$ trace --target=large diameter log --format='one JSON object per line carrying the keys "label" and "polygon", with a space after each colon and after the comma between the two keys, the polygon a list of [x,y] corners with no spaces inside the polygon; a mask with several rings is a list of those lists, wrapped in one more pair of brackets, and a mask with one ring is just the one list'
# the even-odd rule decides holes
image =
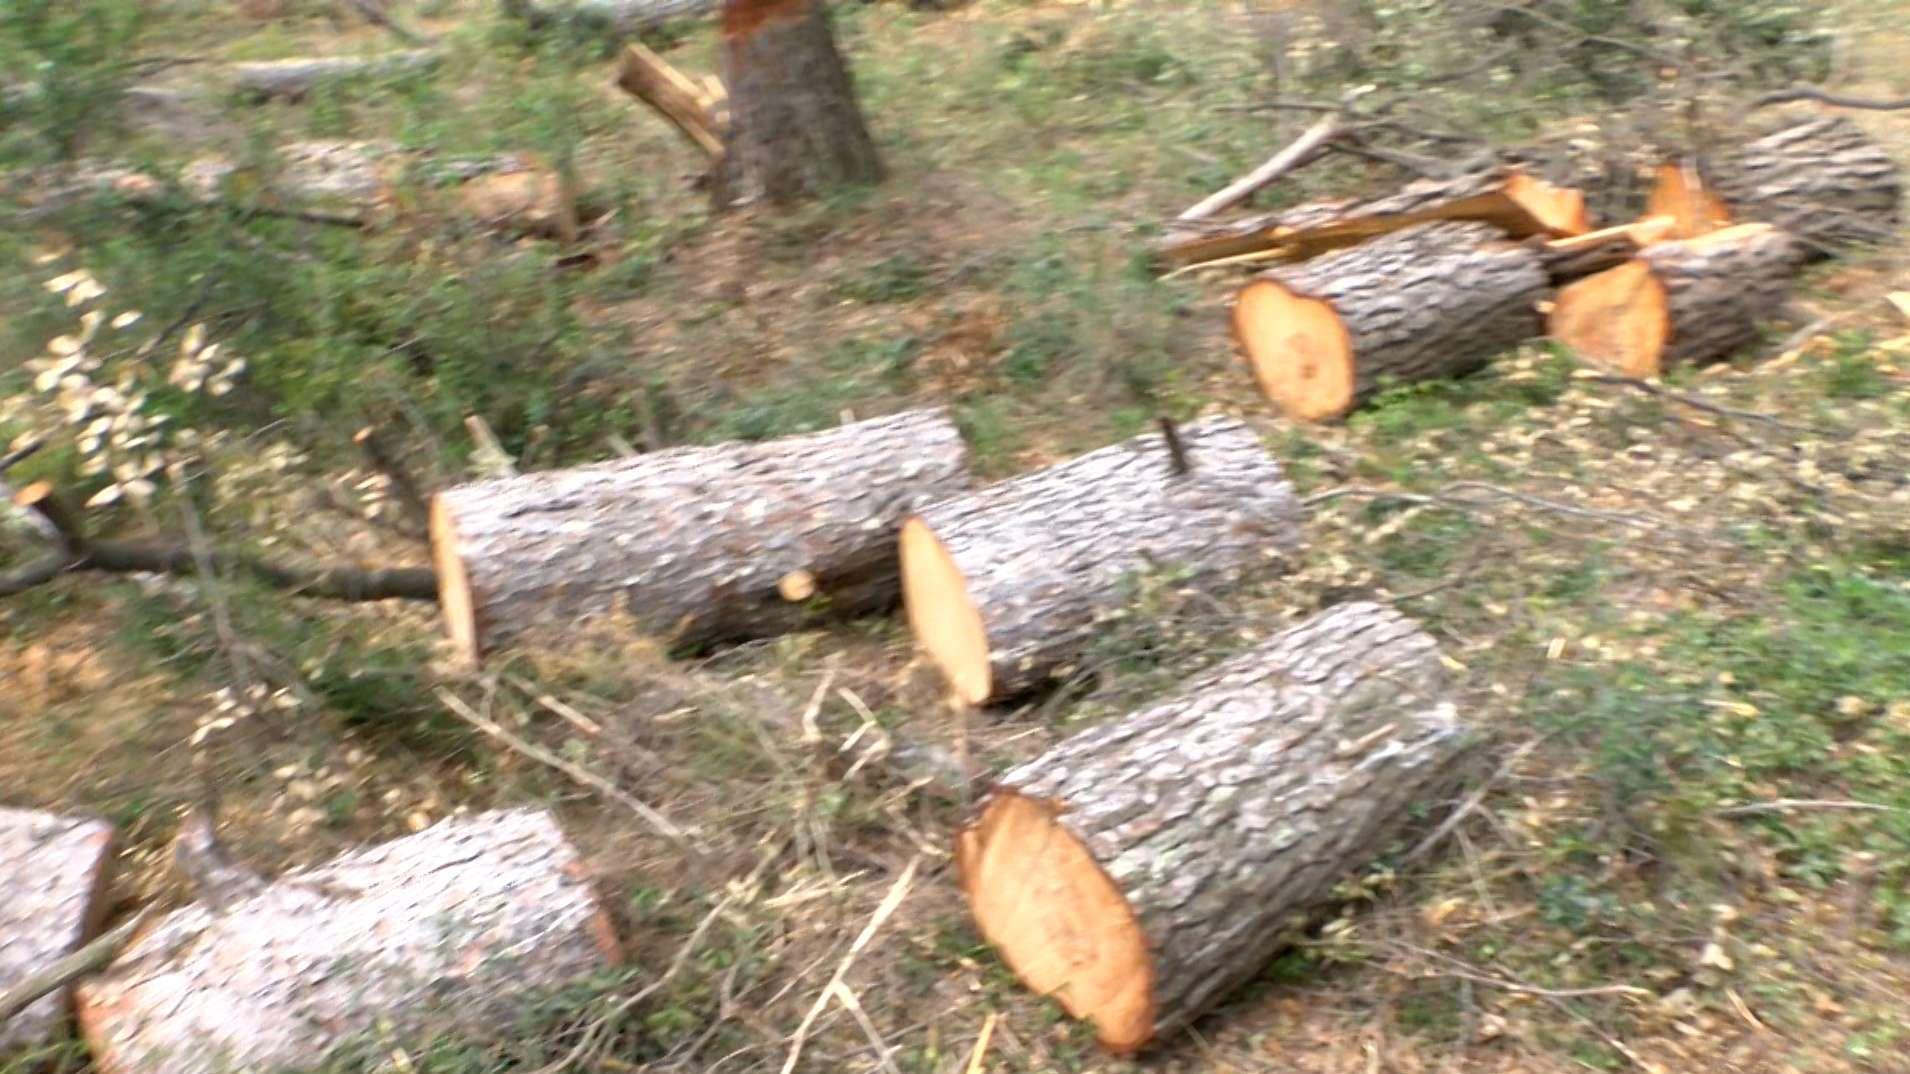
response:
{"label": "large diameter log", "polygon": [[1538,252],[1507,240],[1493,226],[1474,223],[1434,223],[1410,228],[1301,265],[1270,271],[1244,286],[1233,310],[1234,330],[1263,393],[1290,417],[1308,422],[1340,417],[1387,386],[1460,375],[1476,370],[1495,356],[1543,333],[1537,306],[1549,281]]}
{"label": "large diameter log", "polygon": [[517,809],[448,820],[414,835],[344,855],[319,868],[291,873],[228,906],[194,904],[162,919],[137,937],[107,970],[79,987],[78,1010],[82,1030],[102,1074],[219,1074],[232,1069],[266,1072],[312,1069],[341,1045],[375,1032],[408,1042],[434,1032],[493,1033],[512,1024],[526,1002],[619,961],[617,939],[583,876],[577,855],[547,812]]}
{"label": "large diameter log", "polygon": [[1222,585],[1253,565],[1284,558],[1297,543],[1300,509],[1290,485],[1251,429],[1232,417],[1212,417],[1183,426],[1177,435],[1185,473],[1161,435],[1142,436],[927,508],[904,524],[901,536],[902,581],[908,620],[918,643],[940,670],[959,700],[977,706],[1028,691],[1086,652],[1106,620],[1132,600],[1131,580],[1152,570],[1174,570],[1191,585]]}
{"label": "large diameter log", "polygon": [[1844,117],[1822,117],[1790,126],[1721,155],[1708,172],[1712,187],[1738,219],[1768,222],[1794,235],[1812,252],[1825,253],[1849,244],[1883,242],[1895,237],[1901,217],[1903,181],[1900,167],[1889,153]]}
{"label": "large diameter log", "polygon": [[313,57],[234,63],[229,70],[233,90],[253,98],[294,100],[304,97],[322,84],[391,76],[427,70],[438,62],[439,55],[435,50],[420,49],[393,52],[375,56]]}
{"label": "large diameter log", "polygon": [[1496,168],[1449,179],[1418,180],[1385,197],[1317,202],[1216,227],[1176,228],[1157,243],[1156,252],[1167,265],[1196,265],[1229,258],[1262,257],[1278,261],[1299,261],[1411,226],[1436,221],[1476,221],[1486,223],[1515,238],[1579,234],[1591,228],[1581,192],[1549,184],[1514,168]]}
{"label": "large diameter log", "polygon": [[1548,321],[1548,333],[1588,361],[1636,377],[1656,377],[1679,363],[1701,364],[1721,360],[1757,340],[1757,324],[1782,308],[1804,253],[1798,241],[1767,223],[1736,225],[1691,239],[1647,246],[1632,261],[1561,288]]}
{"label": "large diameter log", "polygon": [[[113,828],[102,821],[0,807],[0,996],[76,950],[97,930],[105,911],[115,840]],[[39,999],[11,1018],[0,1015],[0,1068],[9,1053],[45,1047],[63,1035],[68,1009],[68,994],[62,989]]]}
{"label": "large diameter log", "polygon": [[1389,608],[1359,603],[1340,605],[1216,667],[1172,699],[1081,734],[1002,778],[955,848],[962,883],[979,928],[1023,982],[1094,1025],[1100,1043],[1117,1052],[1131,1052],[1186,1025],[1264,967],[1345,876],[1370,864],[1399,833],[1412,810],[1435,804],[1457,775],[1468,737],[1446,694],[1441,662],[1431,637]]}
{"label": "large diameter log", "polygon": [[431,503],[431,539],[439,572],[441,604],[452,639],[469,660],[542,626],[568,631],[581,619],[625,613],[641,628],[682,645],[787,632],[832,616],[861,614],[892,607],[898,593],[895,529],[912,509],[968,487],[963,439],[943,409],[913,411],[780,440],[670,450],[604,464],[479,482],[441,492]]}

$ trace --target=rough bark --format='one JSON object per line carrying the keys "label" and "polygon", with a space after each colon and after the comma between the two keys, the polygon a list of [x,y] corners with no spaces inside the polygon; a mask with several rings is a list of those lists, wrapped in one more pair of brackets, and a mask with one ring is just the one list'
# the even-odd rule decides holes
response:
{"label": "rough bark", "polygon": [[699,17],[715,10],[721,0],[505,0],[504,7],[534,30],[548,30],[566,26],[619,39],[638,35],[674,19]]}
{"label": "rough bark", "polygon": [[[115,842],[113,828],[102,821],[0,807],[0,996],[81,947],[103,921]],[[12,1018],[0,1016],[0,1061],[9,1053],[46,1046],[63,1035],[69,1004],[67,990],[62,989],[38,999]]]}
{"label": "rough bark", "polygon": [[1290,417],[1308,421],[1338,418],[1389,385],[1456,376],[1476,370],[1495,356],[1543,333],[1537,305],[1549,281],[1536,251],[1504,240],[1503,233],[1484,223],[1435,223],[1415,226],[1303,265],[1269,271],[1243,288],[1234,309],[1235,330],[1264,393]]}
{"label": "rough bark", "polygon": [[1581,194],[1533,178],[1514,168],[1496,168],[1449,179],[1420,179],[1385,197],[1318,202],[1225,224],[1172,230],[1155,245],[1158,257],[1169,265],[1185,266],[1250,255],[1265,255],[1267,260],[1297,261],[1417,224],[1438,221],[1468,220],[1489,223],[1515,238],[1577,234],[1589,229]]}
{"label": "rough bark", "polygon": [[1300,510],[1291,488],[1252,430],[1234,418],[1212,417],[1179,428],[1188,471],[1179,473],[1162,435],[1148,434],[924,509],[903,526],[903,589],[912,630],[963,702],[980,705],[1029,690],[1087,651],[1111,614],[1132,601],[1131,580],[1151,570],[1176,571],[1187,585],[1222,586],[1247,568],[1286,556],[1297,544]]}
{"label": "rough bark", "polygon": [[667,120],[688,140],[713,160],[722,158],[728,127],[728,109],[726,96],[716,94],[707,86],[677,70],[654,52],[639,43],[632,43],[624,48],[617,83],[619,87],[647,104]]}
{"label": "rough bark", "polygon": [[558,988],[619,960],[616,938],[584,879],[578,858],[548,813],[521,809],[450,819],[415,835],[347,854],[323,866],[287,875],[221,911],[198,903],[163,918],[134,940],[115,963],[77,990],[80,1024],[102,1074],[216,1074],[241,1068],[264,1072],[311,1069],[342,1047],[376,1035],[410,1043],[438,1031],[488,1035],[512,1026],[528,996]]}
{"label": "rough bark", "polygon": [[1710,184],[1739,219],[1769,222],[1794,235],[1814,253],[1824,254],[1850,244],[1886,241],[1895,237],[1901,217],[1902,173],[1894,159],[1849,119],[1825,116],[1789,126],[1721,156],[1707,174]]}
{"label": "rough bark", "polygon": [[1104,1046],[1127,1053],[1183,1027],[1265,966],[1343,877],[1370,864],[1400,832],[1412,808],[1430,806],[1451,788],[1469,739],[1447,694],[1439,656],[1431,637],[1387,607],[1360,603],[1340,605],[1209,671],[1169,700],[1077,736],[1002,778],[979,816],[956,840],[962,882],[982,931],[1026,983],[1093,1023]]}
{"label": "rough bark", "polygon": [[1589,361],[1635,377],[1654,378],[1679,363],[1702,364],[1726,358],[1757,340],[1757,324],[1782,309],[1804,255],[1800,244],[1789,234],[1764,223],[1734,226],[1693,239],[1648,245],[1634,261],[1573,283],[1559,292],[1547,325],[1549,333]]}
{"label": "rough bark", "polygon": [[1652,215],[1630,224],[1611,227],[1580,235],[1550,240],[1530,239],[1526,244],[1536,251],[1549,278],[1554,285],[1561,285],[1619,266],[1633,259],[1646,246],[1675,237],[1673,233],[1681,228],[1678,218],[1671,215]]}
{"label": "rough bark", "polygon": [[[684,646],[790,631],[831,617],[866,613],[891,607],[897,596],[895,529],[911,509],[967,487],[965,452],[959,432],[943,409],[912,411],[800,437],[665,451],[593,466],[480,482],[438,493],[432,504],[432,543],[439,565],[442,603],[452,637],[469,659],[543,626],[566,632],[580,619],[626,614],[641,628]],[[778,584],[795,572],[808,572],[817,590],[813,598],[799,603],[784,599]]]}
{"label": "rough bark", "polygon": [[361,57],[314,57],[234,63],[229,70],[233,88],[240,93],[254,98],[294,100],[304,97],[321,84],[382,77],[425,70],[438,63],[439,54],[434,50],[418,49]]}
{"label": "rough bark", "polygon": [[722,77],[729,91],[731,118],[723,171],[716,193],[720,205],[760,200],[779,203],[807,198],[839,185],[879,182],[885,173],[856,97],[851,76],[837,47],[823,0],[724,0],[720,49]]}

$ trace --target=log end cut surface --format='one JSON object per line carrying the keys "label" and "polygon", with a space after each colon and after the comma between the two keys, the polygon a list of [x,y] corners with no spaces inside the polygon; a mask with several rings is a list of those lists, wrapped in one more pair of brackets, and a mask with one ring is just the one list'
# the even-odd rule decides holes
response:
{"label": "log end cut surface", "polygon": [[442,496],[437,496],[430,501],[429,538],[438,581],[441,611],[454,646],[461,657],[472,663],[478,662],[482,655],[475,602],[470,582],[458,546],[459,541],[454,514]]}
{"label": "log end cut surface", "polygon": [[1560,290],[1548,324],[1549,334],[1585,360],[1637,378],[1659,375],[1661,358],[1669,338],[1670,320],[1667,293],[1645,262],[1635,260],[1574,283]]}
{"label": "log end cut surface", "polygon": [[993,689],[987,636],[983,620],[969,594],[965,578],[944,544],[920,518],[910,518],[904,523],[899,540],[903,595],[908,619],[918,643],[942,671],[954,692],[964,702],[971,705],[985,703]]}
{"label": "log end cut surface", "polygon": [[1235,330],[1262,391],[1291,418],[1316,422],[1337,416],[1352,407],[1355,393],[1355,361],[1351,338],[1342,320],[1328,302],[1299,294],[1273,279],[1257,279],[1241,290],[1234,312]]}
{"label": "log end cut surface", "polygon": [[1508,177],[1505,188],[1506,197],[1521,208],[1545,231],[1560,235],[1577,235],[1591,230],[1591,224],[1583,193],[1575,189],[1558,186],[1520,172]]}
{"label": "log end cut surface", "polygon": [[1078,839],[1057,822],[1053,807],[1010,792],[997,792],[978,823],[961,834],[956,850],[963,885],[980,929],[1022,981],[1038,993],[1055,998],[1071,1015],[1093,1022],[1101,1045],[1119,1053],[1134,1052],[1154,1036],[1152,973],[1145,937],[1126,899]]}

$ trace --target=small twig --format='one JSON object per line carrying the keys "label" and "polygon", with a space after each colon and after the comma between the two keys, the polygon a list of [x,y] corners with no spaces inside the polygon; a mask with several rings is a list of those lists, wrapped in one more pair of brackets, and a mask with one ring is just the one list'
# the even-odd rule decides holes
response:
{"label": "small twig", "polygon": [[830,980],[811,1006],[793,1035],[791,1045],[779,1074],[791,1074],[798,1063],[812,1026],[827,1006],[836,988],[843,980],[856,958],[870,943],[879,929],[898,908],[907,895],[921,862],[919,854],[909,862],[838,964]]}
{"label": "small twig", "polygon": [[1791,423],[1765,413],[1728,407],[1642,379],[1616,374],[1595,374],[1584,378],[1596,383],[1624,386],[1654,396],[1671,400],[1691,408],[1725,417],[1763,423],[1779,429],[1823,435],[1833,435],[1835,431],[1820,427]]}
{"label": "small twig", "polygon": [[1419,956],[1432,959],[1456,968],[1450,970],[1430,972],[1424,976],[1453,978],[1521,994],[1550,999],[1564,999],[1614,995],[1649,997],[1655,995],[1649,990],[1638,986],[1624,985],[1610,985],[1571,989],[1553,989],[1532,985],[1516,979],[1492,976],[1461,960],[1436,951],[1397,941],[1387,941],[1387,945]]}
{"label": "small twig", "polygon": [[132,937],[156,911],[148,905],[126,921],[88,943],[76,951],[29,975],[0,995],[0,1026],[4,1024],[39,999],[109,965]]}
{"label": "small twig", "polygon": [[1313,124],[1293,142],[1252,172],[1186,210],[1176,218],[1179,223],[1201,221],[1237,204],[1297,166],[1314,158],[1325,144],[1344,135],[1347,130],[1342,112],[1337,110]]}
{"label": "small twig", "polygon": [[1747,816],[1799,811],[1840,811],[1894,813],[1910,813],[1910,810],[1882,804],[1844,800],[1779,799],[1767,802],[1751,803],[1718,809],[1716,815],[1722,817]]}
{"label": "small twig", "polygon": [[965,1074],[983,1074],[985,1061],[989,1045],[999,1017],[999,1012],[991,1010],[985,1019],[965,1069]]}
{"label": "small twig", "polygon": [[1813,101],[1840,107],[1879,111],[1893,111],[1910,109],[1910,98],[1888,99],[1869,99],[1836,95],[1814,87],[1794,87],[1768,93],[1756,99],[1751,106],[1753,110],[1785,103],[1801,101]]}
{"label": "small twig", "polygon": [[1456,493],[1474,491],[1566,516],[1606,522],[1641,529],[1661,530],[1692,536],[1700,536],[1696,532],[1654,517],[1580,507],[1479,481],[1462,481],[1449,484],[1430,494],[1405,492],[1360,486],[1341,486],[1313,494],[1302,501],[1302,507],[1311,508],[1342,498],[1358,498],[1380,500],[1469,512],[1483,510],[1488,504],[1457,497]]}
{"label": "small twig", "polygon": [[1450,836],[1479,806],[1497,783],[1506,777],[1550,736],[1543,735],[1523,745],[1510,756],[1437,827],[1406,853],[1401,860],[1401,865],[1409,865],[1423,858]]}
{"label": "small twig", "polygon": [[876,1053],[878,1064],[886,1074],[902,1074],[890,1056],[891,1049],[871,1020],[856,994],[843,981],[837,980],[830,987],[830,994],[846,1009],[862,1031]]}
{"label": "small twig", "polygon": [[1161,415],[1157,420],[1170,461],[1171,472],[1177,477],[1183,477],[1190,473],[1192,468],[1189,456],[1175,424],[1171,419]]}
{"label": "small twig", "polygon": [[419,536],[428,530],[429,512],[425,496],[406,468],[401,465],[373,426],[362,427],[352,438],[373,468],[389,480],[396,500]]}
{"label": "small twig", "polygon": [[1414,154],[1368,146],[1352,140],[1340,140],[1327,145],[1328,150],[1343,153],[1392,165],[1426,178],[1437,178],[1445,175],[1448,169],[1436,161]]}
{"label": "small twig", "polygon": [[544,749],[517,736],[478,712],[447,688],[439,688],[436,692],[441,701],[457,716],[523,755],[549,767],[625,806],[698,866],[706,859],[703,853],[689,841],[694,833],[679,826],[661,811],[623,790],[607,779],[579,765],[559,757]]}

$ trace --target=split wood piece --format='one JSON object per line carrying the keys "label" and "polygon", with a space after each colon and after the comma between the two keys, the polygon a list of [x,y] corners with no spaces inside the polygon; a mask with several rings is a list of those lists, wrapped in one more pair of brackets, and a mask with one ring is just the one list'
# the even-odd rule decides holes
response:
{"label": "split wood piece", "polygon": [[694,79],[675,68],[653,51],[639,43],[625,45],[617,81],[619,87],[649,105],[667,120],[687,139],[713,161],[722,158],[728,130],[727,96],[714,92],[708,83]]}
{"label": "split wood piece", "polygon": [[1559,239],[1527,241],[1537,250],[1541,262],[1553,284],[1559,285],[1619,266],[1632,259],[1645,247],[1671,238],[1678,225],[1676,219],[1669,215],[1654,215],[1630,223]]}
{"label": "split wood piece", "polygon": [[1653,187],[1649,195],[1646,213],[1648,217],[1667,217],[1673,222],[1665,239],[1690,239],[1728,226],[1733,222],[1730,208],[1703,182],[1700,171],[1691,162],[1667,162],[1659,166]]}
{"label": "split wood piece", "polygon": [[1101,1044],[1127,1054],[1182,1028],[1265,967],[1323,905],[1337,882],[1370,864],[1399,834],[1412,811],[1437,803],[1455,782],[1469,737],[1449,699],[1439,654],[1431,637],[1391,609],[1371,602],[1337,606],[1194,679],[1177,697],[1081,734],[1002,778],[955,846],[961,882],[981,932],[1025,984],[1093,1024]]}
{"label": "split wood piece", "polygon": [[676,19],[702,16],[716,9],[722,0],[504,0],[503,8],[535,31],[571,27],[617,39],[632,37]]}
{"label": "split wood piece", "polygon": [[173,913],[141,933],[106,971],[77,989],[80,1026],[102,1074],[205,1074],[240,1069],[264,1072],[310,1069],[340,1047],[375,1032],[409,1042],[434,1031],[486,1034],[511,1024],[531,997],[561,988],[620,960],[617,938],[585,879],[576,853],[547,812],[515,809],[450,819],[408,837],[343,855],[328,864],[286,875],[220,911],[200,902]]}
{"label": "split wood piece", "polygon": [[1496,355],[1543,333],[1537,306],[1549,281],[1537,252],[1506,240],[1498,229],[1480,223],[1436,223],[1416,226],[1299,266],[1272,270],[1243,287],[1234,307],[1234,329],[1263,393],[1292,419],[1313,422],[1341,417],[1387,385],[1456,376],[1476,370]]}
{"label": "split wood piece", "polygon": [[1903,190],[1902,170],[1888,152],[1848,119],[1828,116],[1790,126],[1721,155],[1708,173],[1717,194],[1739,219],[1769,222],[1797,237],[1811,251],[1822,255],[1851,244],[1887,241],[1897,234]]}
{"label": "split wood piece", "polygon": [[1514,238],[1579,234],[1591,228],[1581,192],[1557,186],[1513,168],[1496,168],[1451,179],[1419,180],[1386,197],[1313,203],[1215,228],[1174,229],[1156,247],[1161,260],[1173,266],[1187,266],[1263,253],[1268,260],[1297,261],[1421,223],[1459,220],[1488,222]]}
{"label": "split wood piece", "polygon": [[1804,252],[1792,236],[1765,223],[1739,224],[1689,240],[1660,243],[1643,249],[1636,259],[1560,289],[1548,321],[1548,335],[1572,348],[1583,359],[1633,377],[1652,379],[1679,363],[1701,364],[1723,359],[1756,340],[1758,323],[1782,307]]}
{"label": "split wood piece", "polygon": [[[116,839],[112,827],[103,821],[0,807],[0,996],[29,980],[32,976],[82,947],[103,921]],[[69,1007],[68,990],[60,989],[37,1000],[10,1018],[0,1013],[0,1061],[10,1053],[43,1048],[63,1036]]]}
{"label": "split wood piece", "polygon": [[[440,602],[456,649],[471,660],[539,627],[568,632],[581,619],[627,613],[639,627],[684,646],[791,631],[831,617],[877,612],[893,605],[898,593],[895,529],[911,509],[966,489],[968,481],[963,440],[944,409],[918,410],[785,439],[663,451],[591,466],[473,483],[441,492],[431,502],[431,541],[440,573]],[[785,599],[787,578],[805,573],[813,591],[800,602]]]}
{"label": "split wood piece", "polygon": [[314,57],[235,63],[229,69],[233,88],[240,93],[258,99],[298,100],[325,83],[389,77],[428,70],[440,60],[439,52],[427,49],[416,49],[370,56]]}
{"label": "split wood piece", "polygon": [[1188,585],[1223,584],[1250,566],[1282,558],[1297,546],[1300,507],[1291,488],[1252,430],[1232,417],[1210,417],[1178,428],[1190,471],[1179,475],[1162,436],[1150,433],[925,509],[903,525],[900,546],[904,598],[914,638],[946,678],[956,698],[972,706],[1002,700],[1037,686],[1059,668],[1081,657],[1106,627],[1105,619],[1131,602],[1133,576],[1152,570],[1182,571]]}

